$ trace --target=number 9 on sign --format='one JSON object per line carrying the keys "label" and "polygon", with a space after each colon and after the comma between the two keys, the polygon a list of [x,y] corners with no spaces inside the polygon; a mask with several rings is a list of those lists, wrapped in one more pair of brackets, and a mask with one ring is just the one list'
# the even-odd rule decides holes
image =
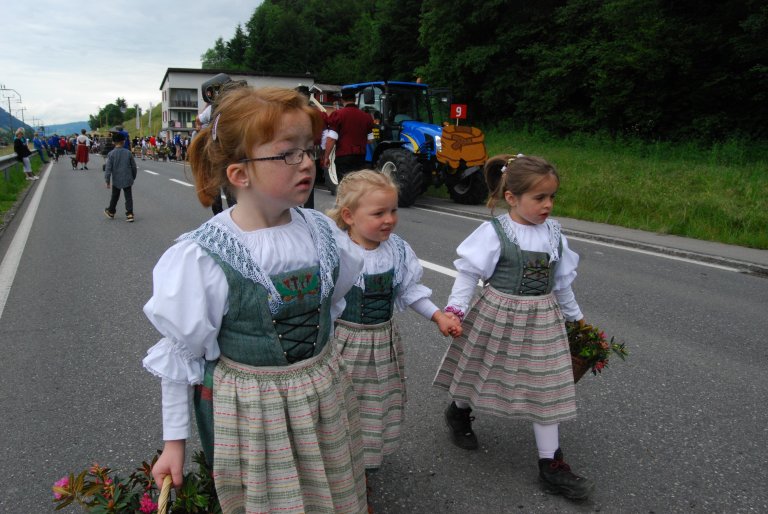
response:
{"label": "number 9 on sign", "polygon": [[460,119],[466,119],[466,104],[451,104],[450,108],[451,112],[451,118]]}

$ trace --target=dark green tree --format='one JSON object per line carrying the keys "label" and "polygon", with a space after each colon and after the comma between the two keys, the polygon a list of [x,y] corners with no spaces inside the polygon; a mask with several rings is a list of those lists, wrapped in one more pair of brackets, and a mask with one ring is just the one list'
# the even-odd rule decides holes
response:
{"label": "dark green tree", "polygon": [[220,36],[214,43],[214,47],[207,50],[201,57],[201,64],[203,69],[229,69],[232,65],[229,59],[226,45]]}
{"label": "dark green tree", "polygon": [[227,58],[233,67],[238,67],[238,68],[245,65],[245,55],[248,44],[247,38],[240,24],[238,24],[233,37],[226,45],[226,52]]}

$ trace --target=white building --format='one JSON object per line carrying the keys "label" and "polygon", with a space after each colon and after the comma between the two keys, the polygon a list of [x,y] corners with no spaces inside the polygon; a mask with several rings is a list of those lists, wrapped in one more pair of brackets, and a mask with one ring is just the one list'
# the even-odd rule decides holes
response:
{"label": "white building", "polygon": [[162,130],[167,132],[168,136],[172,137],[177,133],[188,136],[194,129],[194,120],[196,115],[207,107],[202,97],[201,84],[220,73],[226,73],[234,80],[245,80],[251,87],[281,87],[294,88],[301,85],[309,87],[315,84],[313,76],[306,74],[272,74],[211,69],[168,68],[161,83],[160,89],[162,93]]}

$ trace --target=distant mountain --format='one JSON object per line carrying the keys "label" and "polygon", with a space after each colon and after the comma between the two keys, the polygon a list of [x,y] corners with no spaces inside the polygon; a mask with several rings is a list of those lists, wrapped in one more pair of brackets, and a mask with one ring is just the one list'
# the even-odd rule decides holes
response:
{"label": "distant mountain", "polygon": [[[9,124],[9,118],[7,110],[6,112],[0,105],[0,130],[3,130],[5,132],[9,132],[10,129]],[[28,130],[32,130],[31,126],[25,123],[20,120],[14,116],[10,116],[10,120],[12,123],[12,128],[14,133],[20,126],[24,126]]]}
{"label": "distant mountain", "polygon": [[[49,125],[44,126],[45,135],[51,135],[55,133],[60,135],[67,134],[80,133],[80,130],[84,128],[89,132],[91,131],[87,121],[78,121],[63,124]],[[9,119],[7,111],[0,107],[0,131],[9,132]],[[23,125],[28,132],[33,132],[39,129],[39,127],[33,127],[26,123],[22,124],[22,121],[11,115],[12,127],[14,131]]]}
{"label": "distant mountain", "polygon": [[45,126],[45,130],[46,134],[50,135],[55,133],[59,135],[65,134],[69,134],[80,133],[81,129],[86,129],[87,132],[91,132],[91,129],[87,121],[78,121],[64,124]]}

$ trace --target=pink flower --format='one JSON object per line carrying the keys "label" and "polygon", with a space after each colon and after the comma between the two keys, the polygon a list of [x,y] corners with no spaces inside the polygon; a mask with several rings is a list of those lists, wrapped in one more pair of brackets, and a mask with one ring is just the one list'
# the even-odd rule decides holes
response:
{"label": "pink flower", "polygon": [[148,493],[145,493],[143,497],[141,498],[140,503],[140,511],[144,514],[151,514],[157,510],[158,504],[154,503],[151,497]]}
{"label": "pink flower", "polygon": [[[68,476],[64,476],[59,480],[54,483],[54,487],[67,488],[69,484],[69,480]],[[54,492],[54,499],[59,500],[63,497],[63,494],[56,492]]]}

